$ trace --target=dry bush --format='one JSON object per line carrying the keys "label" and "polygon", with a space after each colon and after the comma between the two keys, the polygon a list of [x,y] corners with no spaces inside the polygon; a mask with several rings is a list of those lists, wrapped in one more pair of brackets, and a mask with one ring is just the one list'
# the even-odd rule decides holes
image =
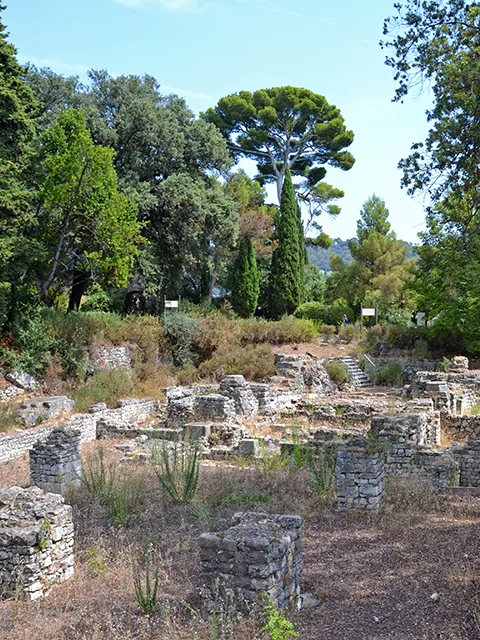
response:
{"label": "dry bush", "polygon": [[387,506],[389,511],[411,514],[427,513],[436,512],[442,509],[445,501],[444,497],[440,495],[427,478],[416,475],[411,475],[407,476],[390,476],[387,481]]}
{"label": "dry bush", "polygon": [[249,344],[266,343],[275,344],[282,344],[312,341],[318,337],[318,330],[314,323],[309,320],[299,319],[292,316],[289,316],[277,321],[269,321],[255,318],[238,321],[242,327],[242,344]]}
{"label": "dry bush", "polygon": [[242,347],[243,346],[236,346],[216,351],[211,358],[200,365],[198,370],[200,377],[215,380],[220,380],[227,375],[243,375],[246,379],[251,381],[260,380],[273,376],[276,372],[274,358],[269,345],[250,345]]}
{"label": "dry bush", "polygon": [[135,396],[135,387],[133,379],[125,370],[119,369],[99,372],[88,378],[86,382],[78,386],[72,393],[76,411],[81,412],[87,411],[90,407],[99,402],[105,402],[108,407],[117,407],[121,399]]}

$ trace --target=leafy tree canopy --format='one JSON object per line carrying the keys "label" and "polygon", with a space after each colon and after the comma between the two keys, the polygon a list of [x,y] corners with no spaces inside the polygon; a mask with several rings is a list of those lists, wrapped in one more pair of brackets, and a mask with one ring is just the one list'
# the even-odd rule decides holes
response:
{"label": "leafy tree canopy", "polygon": [[313,189],[326,175],[325,164],[347,170],[354,165],[354,157],[345,149],[353,142],[353,133],[347,129],[339,109],[329,104],[324,97],[306,89],[288,86],[274,88],[258,90],[254,92],[244,91],[226,96],[220,100],[215,108],[211,108],[203,115],[206,120],[215,124],[227,139],[229,147],[236,158],[245,157],[256,160],[260,181],[276,183],[279,203],[287,164],[293,176],[300,176],[305,179],[305,190],[311,194]]}

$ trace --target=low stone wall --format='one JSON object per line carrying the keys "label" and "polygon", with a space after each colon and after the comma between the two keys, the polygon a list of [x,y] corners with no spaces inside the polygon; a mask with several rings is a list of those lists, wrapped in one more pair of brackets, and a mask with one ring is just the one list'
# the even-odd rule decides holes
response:
{"label": "low stone wall", "polygon": [[336,478],[337,486],[337,510],[346,511],[353,509],[371,512],[377,512],[383,504],[385,497],[385,466],[383,452],[370,452],[372,442],[362,438],[358,438],[338,445]]}
{"label": "low stone wall", "polygon": [[200,556],[205,582],[213,594],[217,591],[227,600],[230,595],[234,596],[237,608],[249,613],[261,607],[267,595],[278,609],[285,609],[295,604],[300,594],[300,580],[302,568],[301,534],[302,520],[299,516],[283,515],[273,515],[262,513],[247,512],[235,514],[232,519],[230,528],[221,533],[205,533],[200,536]]}
{"label": "low stone wall", "polygon": [[54,429],[48,437],[45,443],[37,442],[30,451],[30,485],[39,487],[43,490],[63,494],[71,488],[81,485],[81,453],[80,448],[81,434],[79,430],[75,430],[71,429]]}
{"label": "low stone wall", "polygon": [[222,379],[219,389],[221,395],[231,399],[234,403],[236,415],[248,417],[258,413],[259,405],[258,401],[252,390],[250,385],[245,379],[243,375],[230,375]]}
{"label": "low stone wall", "polygon": [[72,577],[74,572],[74,531],[71,506],[64,504],[63,498],[59,495],[44,492],[36,487],[25,489],[14,487],[8,490],[0,492],[0,596],[5,597],[22,595],[29,600],[35,600],[48,592],[53,585],[64,581]]}
{"label": "low stone wall", "polygon": [[125,400],[120,408],[112,409],[104,409],[94,413],[82,414],[77,414],[59,424],[37,428],[28,429],[10,434],[0,434],[0,462],[22,456],[38,442],[44,442],[53,430],[59,426],[66,428],[76,429],[80,431],[82,443],[97,438],[97,423],[100,430],[102,425],[105,433],[116,435],[129,426],[136,428],[136,424],[154,416],[157,409],[157,401],[147,400]]}
{"label": "low stone wall", "polygon": [[396,442],[407,442],[414,445],[422,446],[432,444],[427,439],[427,415],[423,413],[411,413],[409,414],[401,414],[391,415],[377,414],[372,416],[370,433],[373,437]]}

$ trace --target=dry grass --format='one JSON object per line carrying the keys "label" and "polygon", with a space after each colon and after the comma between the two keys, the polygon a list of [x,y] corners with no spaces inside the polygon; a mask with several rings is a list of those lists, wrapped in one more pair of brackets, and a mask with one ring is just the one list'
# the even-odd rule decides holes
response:
{"label": "dry grass", "polygon": [[[420,484],[391,487],[389,512],[377,517],[341,516],[319,499],[306,470],[285,466],[269,469],[261,466],[202,463],[200,487],[192,505],[173,506],[166,500],[149,466],[135,470],[145,477],[147,495],[127,530],[111,525],[105,506],[92,503],[81,490],[71,498],[76,529],[76,574],[72,580],[55,588],[49,596],[36,603],[0,602],[0,640],[138,640],[209,639],[209,620],[203,606],[197,539],[202,530],[224,530],[235,510],[252,509],[281,513],[298,513],[305,518],[303,590],[311,592],[322,602],[318,607],[293,614],[293,622],[303,640],[323,638],[343,640],[408,640],[441,638],[476,639],[472,613],[477,603],[476,581],[479,568],[480,499],[450,497],[438,501],[425,498],[425,487]],[[133,590],[132,559],[148,551],[156,557],[160,575],[160,605],[153,614],[140,614]],[[29,482],[26,458],[0,465],[0,488]],[[259,638],[257,622],[241,622],[235,627],[234,640],[252,640]],[[116,463],[121,455],[107,440],[103,442],[107,462]],[[100,444],[93,442],[85,446],[85,454],[94,452]],[[433,592],[441,593],[439,603],[429,599]],[[125,466],[128,474],[135,469]]]}

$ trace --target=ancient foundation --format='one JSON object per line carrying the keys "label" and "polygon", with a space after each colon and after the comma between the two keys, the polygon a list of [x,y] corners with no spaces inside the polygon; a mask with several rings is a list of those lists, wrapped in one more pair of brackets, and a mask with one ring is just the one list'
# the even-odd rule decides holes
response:
{"label": "ancient foundation", "polygon": [[383,504],[385,497],[385,465],[383,452],[370,452],[372,442],[363,438],[356,438],[339,445],[337,453],[337,510],[346,511],[353,509],[373,512],[377,512]]}
{"label": "ancient foundation", "polygon": [[54,429],[44,443],[40,442],[36,443],[30,451],[30,482],[32,486],[36,486],[46,491],[63,494],[71,488],[81,484],[81,454],[80,450],[81,432],[76,429]]}
{"label": "ancient foundation", "polygon": [[280,515],[248,512],[235,514],[232,519],[232,526],[223,533],[205,533],[200,536],[200,555],[205,582],[212,593],[224,598],[234,597],[237,608],[248,613],[256,612],[268,596],[277,608],[284,609],[295,604],[300,594],[300,578],[302,569],[301,536],[302,519],[298,516]]}
{"label": "ancient foundation", "polygon": [[72,519],[72,508],[64,503],[63,498],[59,495],[44,492],[35,486],[25,489],[15,487],[0,492],[0,597],[17,597],[22,596],[29,600],[35,600],[48,592],[53,585],[64,581],[72,577],[74,572],[74,531]]}

